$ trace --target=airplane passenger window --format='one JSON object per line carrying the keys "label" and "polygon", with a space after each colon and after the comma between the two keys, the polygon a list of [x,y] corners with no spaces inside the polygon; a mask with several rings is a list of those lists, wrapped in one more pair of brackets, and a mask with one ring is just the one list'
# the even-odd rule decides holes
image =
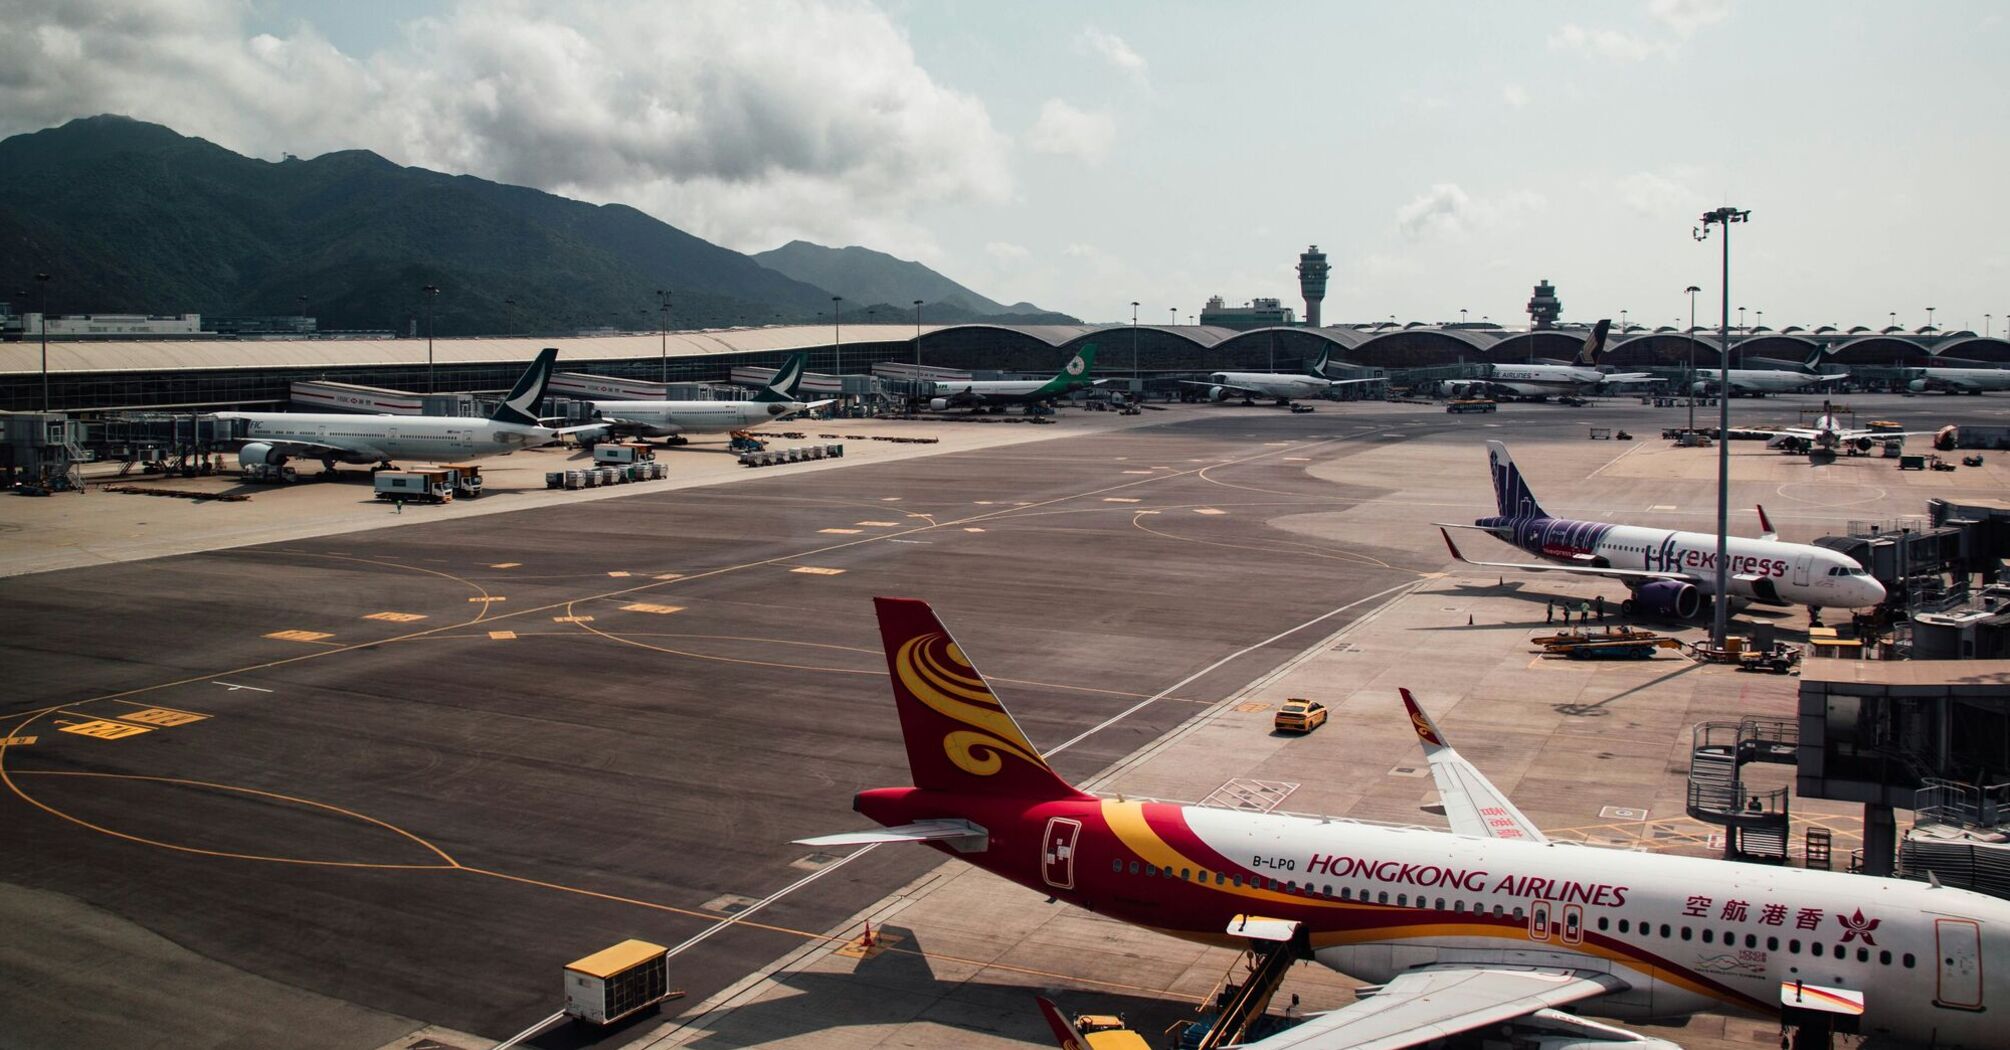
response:
{"label": "airplane passenger window", "polygon": [[1801,942],[1796,939],[1792,939],[1788,942],[1790,954],[1799,954],[1801,950]]}
{"label": "airplane passenger window", "polygon": [[1601,932],[1607,930],[1608,926],[1608,919],[1602,915],[1597,922],[1597,927]]}
{"label": "airplane passenger window", "polygon": [[1456,913],[1463,913],[1465,910],[1465,902],[1461,901],[1453,901],[1453,911]]}
{"label": "airplane passenger window", "polygon": [[1231,876],[1231,881],[1234,886],[1238,888],[1242,886],[1242,876],[1238,873]]}
{"label": "airplane passenger window", "polygon": [[[1630,932],[1630,925],[1629,920],[1623,918],[1618,921],[1618,932],[1624,934]],[[1601,930],[1603,927],[1603,920],[1601,920]]]}
{"label": "airplane passenger window", "polygon": [[1446,904],[1445,900],[1442,898],[1437,898],[1435,902],[1435,908],[1440,911],[1445,910]]}
{"label": "airplane passenger window", "polygon": [[1660,927],[1660,935],[1663,939],[1672,936],[1671,927],[1667,924],[1662,924]]}
{"label": "airplane passenger window", "polygon": [[1407,907],[1408,905],[1407,894],[1399,894],[1397,898],[1397,903],[1399,907]]}
{"label": "airplane passenger window", "polygon": [[1385,891],[1380,891],[1377,895],[1377,903],[1384,904],[1388,904],[1389,894]]}
{"label": "airplane passenger window", "polygon": [[1915,964],[1915,958],[1913,954],[1909,953],[1905,953],[1902,957],[1902,964],[1904,968],[1914,968]]}
{"label": "airplane passenger window", "polygon": [[1767,951],[1777,951],[1779,948],[1779,942],[1778,938],[1769,936],[1767,939]]}
{"label": "airplane passenger window", "polygon": [[1857,950],[1857,961],[1861,963],[1868,962],[1870,957],[1870,953],[1868,948],[1860,947]]}
{"label": "airplane passenger window", "polygon": [[1684,926],[1680,928],[1680,938],[1684,941],[1689,941],[1691,938],[1691,928]]}
{"label": "airplane passenger window", "polygon": [[1880,950],[1878,960],[1880,965],[1890,965],[1892,961],[1891,953],[1887,950]]}
{"label": "airplane passenger window", "polygon": [[1333,888],[1329,883],[1321,887],[1322,896],[1329,898],[1334,897]]}
{"label": "airplane passenger window", "polygon": [[1144,874],[1149,877],[1157,877],[1158,871],[1154,865],[1148,863],[1144,865]]}
{"label": "airplane passenger window", "polygon": [[1496,918],[1505,916],[1505,910],[1504,905],[1496,904],[1493,909],[1493,913]]}
{"label": "airplane passenger window", "polygon": [[1342,886],[1340,896],[1342,900],[1350,900],[1352,897],[1351,887]]}
{"label": "airplane passenger window", "polygon": [[1749,949],[1756,948],[1757,944],[1757,939],[1755,935],[1748,933],[1745,937],[1745,947]]}
{"label": "airplane passenger window", "polygon": [[1287,882],[1286,887],[1286,892],[1291,893],[1297,893],[1297,886],[1294,879],[1294,881]]}
{"label": "airplane passenger window", "polygon": [[1518,921],[1525,920],[1525,915],[1523,909],[1518,906],[1514,908],[1512,913],[1514,918]]}
{"label": "airplane passenger window", "polygon": [[1190,881],[1191,875],[1192,874],[1191,869],[1185,868],[1183,867],[1180,871],[1180,879],[1183,881]]}
{"label": "airplane passenger window", "polygon": [[1117,858],[1112,860],[1112,870],[1116,873],[1121,873],[1123,869],[1123,862],[1121,858]]}
{"label": "airplane passenger window", "polygon": [[1131,875],[1137,875],[1140,870],[1140,863],[1134,859],[1133,861],[1129,862],[1128,868]]}
{"label": "airplane passenger window", "polygon": [[1705,944],[1714,943],[1714,931],[1706,927],[1702,932],[1702,939]]}

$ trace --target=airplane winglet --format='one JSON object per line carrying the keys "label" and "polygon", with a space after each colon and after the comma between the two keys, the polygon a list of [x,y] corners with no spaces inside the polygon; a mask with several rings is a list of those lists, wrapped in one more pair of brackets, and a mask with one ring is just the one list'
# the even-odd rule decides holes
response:
{"label": "airplane winglet", "polygon": [[1469,562],[1450,537],[1448,529],[1440,525],[1441,535],[1451,555],[1460,562]]}
{"label": "airplane winglet", "polygon": [[1036,996],[1036,1000],[1056,1039],[1061,1050],[1081,1050],[1083,1044],[1076,1029],[1068,1022],[1065,1016],[1051,1000],[1041,996]]}
{"label": "airplane winglet", "polygon": [[1762,539],[1769,540],[1777,539],[1778,534],[1764,509],[1762,504],[1755,504],[1762,529]]}
{"label": "airplane winglet", "polygon": [[1449,748],[1434,722],[1415,700],[1411,692],[1406,688],[1399,688],[1399,692],[1409,715],[1412,724],[1427,752],[1437,748]]}

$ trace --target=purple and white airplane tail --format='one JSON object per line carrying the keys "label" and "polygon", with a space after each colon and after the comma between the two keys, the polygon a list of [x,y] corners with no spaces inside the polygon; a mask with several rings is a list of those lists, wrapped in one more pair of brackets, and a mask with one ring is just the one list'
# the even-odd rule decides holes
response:
{"label": "purple and white airplane tail", "polygon": [[1510,520],[1551,517],[1537,502],[1523,476],[1513,462],[1506,446],[1500,441],[1486,441],[1499,516]]}

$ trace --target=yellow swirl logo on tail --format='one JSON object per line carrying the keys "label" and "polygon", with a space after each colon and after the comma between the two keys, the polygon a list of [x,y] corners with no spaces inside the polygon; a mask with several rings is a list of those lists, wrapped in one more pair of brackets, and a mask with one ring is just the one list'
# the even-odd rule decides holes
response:
{"label": "yellow swirl logo on tail", "polygon": [[952,730],[943,737],[944,754],[958,768],[977,777],[998,774],[1008,754],[1045,770],[1045,763],[958,648],[941,631],[910,638],[899,647],[895,664],[901,684],[917,699],[937,713],[968,728]]}

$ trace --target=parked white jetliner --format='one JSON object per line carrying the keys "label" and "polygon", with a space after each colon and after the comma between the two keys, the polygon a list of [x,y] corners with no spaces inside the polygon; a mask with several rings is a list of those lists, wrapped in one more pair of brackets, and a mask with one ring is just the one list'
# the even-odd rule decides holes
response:
{"label": "parked white jetliner", "polygon": [[1573,364],[1493,364],[1488,366],[1487,376],[1477,384],[1523,397],[1588,394],[1606,384],[1649,381],[1657,378],[1650,373],[1606,373],[1595,367],[1607,339],[1610,325],[1609,319],[1599,320],[1588,335]]}
{"label": "parked white jetliner", "polygon": [[1982,368],[1926,367],[1907,370],[1917,376],[1908,383],[1909,389],[1918,392],[1933,390],[1974,395],[1987,391],[2010,390],[2010,368]]}
{"label": "parked white jetliner", "polygon": [[216,412],[216,419],[242,421],[240,464],[248,469],[261,465],[280,466],[292,459],[319,460],[332,472],[336,463],[390,465],[395,459],[410,458],[447,462],[511,454],[516,450],[550,445],[564,435],[605,430],[601,424],[552,428],[541,424],[535,412],[542,400],[552,372],[558,349],[545,347],[490,418],[339,414]]}
{"label": "parked white jetliner", "polygon": [[792,416],[831,403],[830,399],[806,403],[796,399],[806,366],[806,354],[798,353],[792,356],[763,389],[747,400],[694,401],[690,400],[598,400],[590,402],[596,417],[608,425],[610,432],[660,437],[690,434],[716,434],[740,430]]}
{"label": "parked white jetliner", "polygon": [[1182,380],[1185,385],[1207,387],[1209,400],[1221,401],[1234,397],[1249,399],[1261,397],[1273,399],[1280,405],[1297,398],[1334,396],[1341,387],[1366,383],[1385,382],[1383,378],[1331,379],[1324,374],[1330,362],[1331,345],[1324,346],[1311,366],[1302,374],[1266,372],[1213,372],[1206,381]]}
{"label": "parked white jetliner", "polygon": [[1867,452],[1878,443],[1912,437],[1933,437],[1935,432],[1882,431],[1846,425],[1827,401],[1811,426],[1774,429],[1736,428],[1749,433],[1762,433],[1768,436],[1768,446],[1804,452],[1816,463],[1832,461],[1840,450],[1853,449],[1857,452]]}
{"label": "parked white jetliner", "polygon": [[1001,411],[1005,405],[1020,404],[1033,411],[1032,406],[1048,403],[1077,389],[1097,385],[1091,377],[1096,353],[1095,344],[1086,344],[1070,359],[1058,374],[1046,380],[963,380],[934,382],[929,409],[938,412],[954,407]]}
{"label": "parked white jetliner", "polygon": [[1410,721],[1427,754],[1451,832],[1091,795],[1057,775],[925,602],[879,597],[875,602],[913,786],[868,789],[855,795],[852,808],[884,829],[803,840],[816,848],[918,842],[1041,893],[1117,920],[1194,941],[1230,946],[1269,942],[1266,961],[1307,957],[1372,985],[1354,1003],[1247,1046],[1248,1050],[1403,1050],[1509,1024],[1520,1032],[1516,1046],[1674,1050],[1673,1045],[1558,1012],[1565,1005],[1620,1019],[1679,1021],[1697,1013],[1734,1011],[1819,1027],[1825,1016],[1857,1014],[1864,1033],[1964,1050],[2002,1047],[2003,967],[2010,967],[2010,902],[1959,889],[1869,876],[1611,849],[1552,840],[1454,749],[1406,693]]}
{"label": "parked white jetliner", "polygon": [[[1578,573],[1621,581],[1633,595],[1621,606],[1625,611],[1685,619],[1696,615],[1715,587],[1716,535],[1551,517],[1540,507],[1502,442],[1487,441],[1498,514],[1467,525],[1438,523],[1451,554],[1462,562],[1487,568]],[[1771,605],[1848,608],[1873,607],[1884,600],[1885,588],[1849,556],[1823,547],[1779,541],[1768,523],[1763,538],[1728,537],[1726,546],[1729,596]],[[1479,529],[1548,561],[1544,563],[1478,562],[1463,555],[1445,529]]]}
{"label": "parked white jetliner", "polygon": [[[1821,387],[1848,379],[1847,373],[1821,373],[1813,371],[1821,362],[1825,350],[1817,346],[1805,362],[1806,371],[1783,369],[1747,369],[1733,368],[1728,370],[1728,381],[1732,394],[1762,395],[1770,393],[1791,393]],[[1713,393],[1722,382],[1723,369],[1697,369],[1694,392],[1700,394]]]}

